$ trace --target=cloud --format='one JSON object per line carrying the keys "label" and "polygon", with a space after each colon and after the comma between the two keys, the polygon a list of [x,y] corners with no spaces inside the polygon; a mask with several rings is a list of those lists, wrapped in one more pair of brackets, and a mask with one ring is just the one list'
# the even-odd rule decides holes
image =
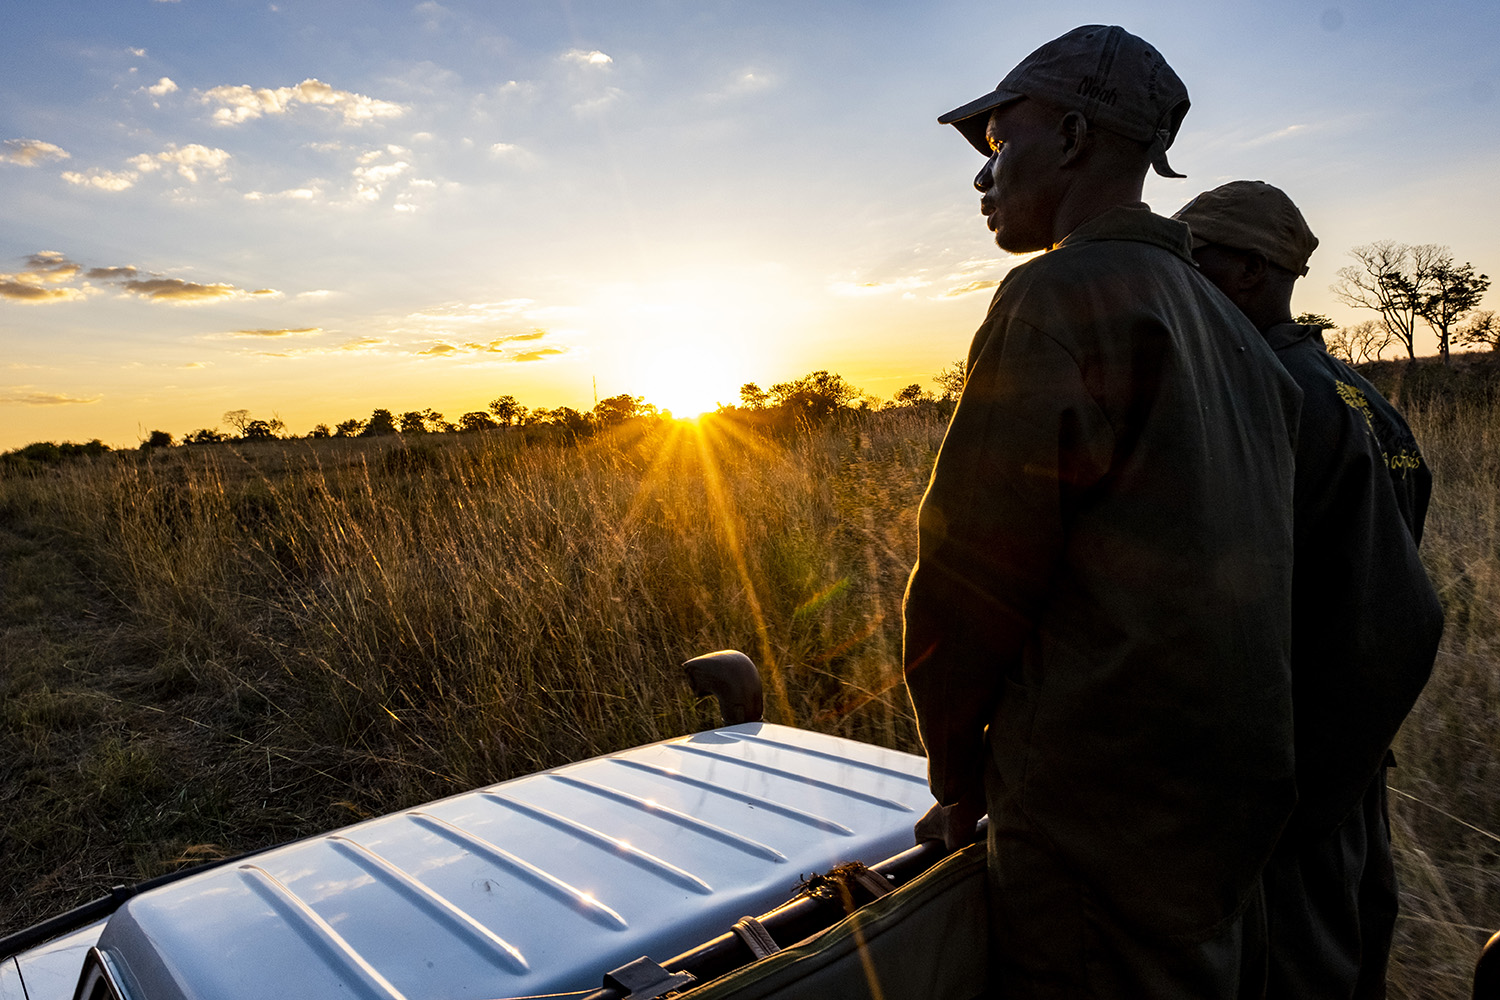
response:
{"label": "cloud", "polygon": [[46,304],[81,299],[86,293],[81,289],[71,287],[53,288],[16,280],[16,276],[0,274],[0,298],[28,304]]}
{"label": "cloud", "polygon": [[246,290],[227,283],[201,283],[143,273],[135,265],[87,267],[58,251],[37,251],[25,258],[24,268],[16,274],[0,274],[0,297],[27,303],[48,303],[75,300],[98,292],[101,286],[119,289],[148,301],[170,304],[190,304],[230,299],[240,300],[282,297],[282,292],[268,288]]}
{"label": "cloud", "polygon": [[51,393],[31,391],[25,391],[26,386],[13,390],[0,392],[0,403],[39,406],[48,406],[98,403],[102,397],[77,397],[59,393]]}
{"label": "cloud", "polygon": [[927,286],[931,282],[915,276],[911,276],[888,281],[851,282],[847,281],[831,283],[829,290],[836,294],[846,296],[861,296],[883,294],[899,291],[903,292]]}
{"label": "cloud", "polygon": [[746,69],[737,73],[722,87],[716,92],[706,95],[708,101],[719,101],[764,91],[776,87],[779,81],[773,76],[761,70]]}
{"label": "cloud", "polygon": [[162,152],[155,154],[141,154],[127,161],[141,173],[150,173],[167,166],[175,166],[179,175],[190,182],[196,183],[199,169],[205,169],[222,174],[230,156],[226,150],[195,144],[180,147],[170,143]]}
{"label": "cloud", "polygon": [[70,154],[54,144],[34,139],[8,139],[0,143],[0,162],[14,163],[23,166],[35,166],[48,160],[70,159]]}
{"label": "cloud", "polygon": [[177,366],[178,368],[191,370],[200,369],[211,367],[212,362],[192,361]]}
{"label": "cloud", "polygon": [[572,49],[562,55],[563,60],[586,66],[606,66],[612,63],[613,59],[608,55],[598,50],[585,51],[580,49]]}
{"label": "cloud", "polygon": [[138,172],[132,171],[115,172],[93,168],[84,173],[69,171],[62,174],[63,179],[75,185],[93,187],[106,191],[117,192],[129,189],[140,176]]}
{"label": "cloud", "polygon": [[340,351],[355,352],[375,350],[382,347],[389,346],[390,342],[383,338],[373,337],[354,338],[339,345],[336,349]]}
{"label": "cloud", "polygon": [[590,99],[573,104],[573,112],[581,114],[588,114],[600,111],[617,101],[625,93],[619,87],[608,87],[599,95]]}
{"label": "cloud", "polygon": [[944,298],[955,298],[995,288],[1000,284],[1000,280],[975,280],[960,286],[949,289],[940,294]]}
{"label": "cloud", "polygon": [[200,170],[208,170],[223,178],[231,156],[226,150],[195,144],[180,147],[170,143],[162,152],[138,154],[127,161],[133,169],[115,172],[94,167],[85,172],[68,171],[62,174],[63,179],[75,185],[92,187],[117,193],[131,188],[144,175],[175,166],[177,174],[191,183],[197,183]]}
{"label": "cloud", "polygon": [[57,251],[40,251],[25,258],[26,264],[19,273],[0,274],[0,298],[27,304],[47,304],[75,300],[85,297],[87,290],[69,285],[82,269],[81,265]]}
{"label": "cloud", "polygon": [[246,329],[229,331],[228,336],[242,338],[269,338],[315,336],[324,332],[320,327],[303,328]]}
{"label": "cloud", "polygon": [[281,293],[271,289],[262,289],[247,291],[226,283],[205,284],[173,278],[129,279],[119,284],[125,291],[149,301],[180,305],[197,304],[219,300],[254,298],[259,297],[279,297]]}
{"label": "cloud", "polygon": [[247,85],[215,87],[203,93],[202,99],[205,103],[222,105],[213,113],[214,120],[222,124],[235,125],[267,115],[287,113],[297,104],[323,107],[342,115],[345,125],[361,125],[376,119],[400,117],[406,111],[404,106],[348,91],[339,90],[314,78],[310,78],[294,86],[273,89],[251,87]]}
{"label": "cloud", "polygon": [[382,193],[389,184],[411,168],[408,162],[402,160],[391,163],[356,167],[353,172],[355,183],[355,197],[368,201],[378,201]]}
{"label": "cloud", "polygon": [[489,148],[490,155],[493,159],[514,164],[518,166],[527,167],[534,166],[538,158],[530,151],[513,143],[495,142]]}
{"label": "cloud", "polygon": [[175,82],[166,77],[161,77],[156,84],[146,88],[148,93],[158,96],[162,96],[178,91],[179,87]]}
{"label": "cloud", "polygon": [[550,356],[566,353],[566,348],[542,347],[524,351],[516,350],[512,345],[517,343],[538,341],[550,336],[549,331],[538,329],[529,332],[504,336],[484,342],[473,341],[457,344],[446,341],[437,341],[427,348],[413,352],[416,356],[440,358],[466,357],[493,361],[514,362],[534,361]]}
{"label": "cloud", "polygon": [[26,257],[27,265],[23,273],[34,276],[36,280],[51,283],[59,283],[69,281],[82,270],[82,265],[69,259],[59,251],[40,251]]}
{"label": "cloud", "polygon": [[278,192],[270,192],[252,191],[244,193],[243,198],[248,201],[277,200],[308,201],[315,200],[321,193],[321,189],[308,187],[289,189]]}
{"label": "cloud", "polygon": [[1301,124],[1294,124],[1270,133],[1245,141],[1242,145],[1246,148],[1250,148],[1273,142],[1296,134],[1305,131],[1308,126]]}
{"label": "cloud", "polygon": [[514,363],[526,363],[544,360],[549,357],[566,354],[566,349],[554,348],[544,348],[533,351],[517,353],[509,359]]}

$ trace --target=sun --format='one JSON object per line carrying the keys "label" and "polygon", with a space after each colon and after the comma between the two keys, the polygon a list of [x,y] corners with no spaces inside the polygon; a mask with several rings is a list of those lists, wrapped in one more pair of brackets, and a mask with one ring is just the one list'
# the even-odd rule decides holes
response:
{"label": "sun", "polygon": [[762,360],[746,316],[731,314],[702,287],[673,282],[670,286],[639,290],[619,316],[625,341],[619,362],[618,376],[622,390],[680,418],[693,418],[723,405],[739,403],[739,386],[753,380]]}
{"label": "sun", "polygon": [[638,379],[640,387],[634,394],[680,418],[693,418],[715,410],[721,405],[738,403],[740,387],[746,380],[742,369],[737,376],[732,359],[706,343],[684,343],[666,346],[642,360],[642,370]]}

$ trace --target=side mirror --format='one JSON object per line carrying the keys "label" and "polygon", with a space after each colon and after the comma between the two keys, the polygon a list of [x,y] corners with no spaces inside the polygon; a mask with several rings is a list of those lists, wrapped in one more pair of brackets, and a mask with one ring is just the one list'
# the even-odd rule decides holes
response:
{"label": "side mirror", "polygon": [[736,650],[723,650],[694,657],[682,665],[696,696],[712,695],[717,699],[725,725],[762,721],[763,717],[763,688],[758,670],[748,656]]}
{"label": "side mirror", "polygon": [[1500,1000],[1500,931],[1489,939],[1480,956],[1475,967],[1472,997],[1476,1000]]}

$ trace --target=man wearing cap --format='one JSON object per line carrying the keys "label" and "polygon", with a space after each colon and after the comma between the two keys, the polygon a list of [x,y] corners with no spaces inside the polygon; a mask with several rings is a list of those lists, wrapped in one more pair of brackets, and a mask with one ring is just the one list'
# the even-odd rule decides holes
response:
{"label": "man wearing cap", "polygon": [[1191,226],[1199,268],[1253,321],[1305,394],[1296,453],[1292,667],[1298,803],[1264,876],[1270,946],[1270,994],[1293,997],[1384,997],[1386,969],[1397,906],[1386,806],[1385,768],[1392,739],[1430,674],[1442,628],[1442,609],[1417,552],[1433,481],[1407,423],[1371,384],[1326,351],[1319,328],[1292,320],[1291,295],[1318,241],[1295,205],[1282,191],[1261,181],[1234,181],[1197,196],[1173,216]]}
{"label": "man wearing cap", "polygon": [[964,843],[981,813],[989,812],[991,968],[996,990],[1008,997],[1208,997],[1254,995],[1264,981],[1258,878],[1294,801],[1290,673],[1293,444],[1300,394],[1248,320],[1195,270],[1186,226],[1154,214],[1140,201],[1146,169],[1174,177],[1165,157],[1189,104],[1184,86],[1155,49],[1119,27],[1081,26],[1034,51],[990,93],[941,117],[989,159],[975,181],[982,213],[1003,250],[1048,251],[1008,272],[969,350],[966,382],[922,501],[918,558],[905,599],[904,664],[938,806],[918,824],[918,837]]}

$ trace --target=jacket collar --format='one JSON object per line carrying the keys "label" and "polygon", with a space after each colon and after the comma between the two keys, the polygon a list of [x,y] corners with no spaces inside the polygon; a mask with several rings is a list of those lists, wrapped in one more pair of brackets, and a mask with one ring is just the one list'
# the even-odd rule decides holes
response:
{"label": "jacket collar", "polygon": [[1138,203],[1113,207],[1085,222],[1057,244],[1058,248],[1088,242],[1107,240],[1126,240],[1145,243],[1165,249],[1177,255],[1191,265],[1193,261],[1191,252],[1192,242],[1190,229],[1185,223],[1153,214],[1145,203]]}
{"label": "jacket collar", "polygon": [[1284,323],[1270,327],[1263,332],[1264,339],[1273,350],[1281,350],[1306,340],[1311,339],[1319,349],[1326,350],[1321,327],[1292,323]]}

